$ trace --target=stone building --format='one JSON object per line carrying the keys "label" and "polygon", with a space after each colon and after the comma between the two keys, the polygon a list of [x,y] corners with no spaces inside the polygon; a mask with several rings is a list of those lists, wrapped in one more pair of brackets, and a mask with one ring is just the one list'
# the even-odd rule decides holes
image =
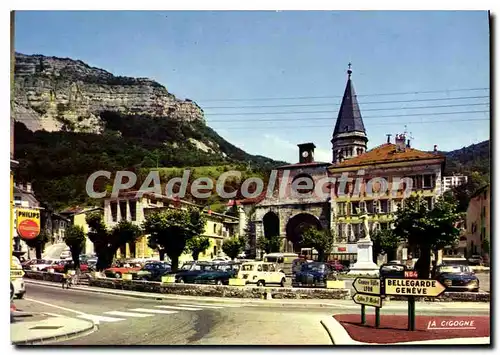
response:
{"label": "stone building", "polygon": [[[437,153],[437,145],[432,153],[422,151],[412,148],[406,138],[406,134],[398,134],[392,142],[388,134],[388,142],[368,151],[368,139],[351,77],[352,71],[349,66],[347,82],[332,137],[332,162],[315,162],[314,157],[314,143],[299,144],[299,163],[277,168],[277,186],[267,187],[271,194],[264,193],[253,199],[254,212],[250,220],[255,226],[255,237],[278,235],[282,238],[282,251],[290,251],[301,252],[300,242],[303,230],[311,225],[321,229],[330,228],[335,236],[335,245],[332,253],[334,258],[355,261],[357,250],[356,241],[364,236],[359,217],[363,212],[369,214],[369,225],[373,230],[390,227],[393,213],[404,201],[403,191],[423,194],[431,206],[438,195],[442,194],[442,171],[445,158]],[[379,193],[381,188],[396,188],[394,193],[367,194],[367,188]],[[343,195],[338,193],[341,186],[348,193]],[[406,258],[406,254],[400,251],[400,257]],[[360,193],[353,194],[355,187]],[[380,181],[389,181],[385,185]],[[347,180],[342,182],[343,175]],[[361,170],[364,175],[360,178]],[[354,183],[359,180],[358,186]]]}

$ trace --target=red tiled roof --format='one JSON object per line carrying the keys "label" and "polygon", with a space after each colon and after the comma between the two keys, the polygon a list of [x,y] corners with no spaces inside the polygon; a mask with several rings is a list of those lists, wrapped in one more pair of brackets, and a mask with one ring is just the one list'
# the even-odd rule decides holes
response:
{"label": "red tiled roof", "polygon": [[396,152],[396,145],[391,143],[385,143],[359,156],[343,161],[344,162],[332,165],[333,168],[376,164],[406,161],[433,159],[445,160],[445,156],[422,151],[412,148],[406,147],[404,151],[400,152]]}

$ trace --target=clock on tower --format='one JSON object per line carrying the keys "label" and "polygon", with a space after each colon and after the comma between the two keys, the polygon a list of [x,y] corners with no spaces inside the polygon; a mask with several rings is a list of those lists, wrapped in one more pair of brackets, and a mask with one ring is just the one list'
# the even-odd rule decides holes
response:
{"label": "clock on tower", "polygon": [[310,163],[314,161],[314,153],[315,145],[312,143],[303,143],[305,144],[300,144],[298,145],[299,149],[299,163]]}

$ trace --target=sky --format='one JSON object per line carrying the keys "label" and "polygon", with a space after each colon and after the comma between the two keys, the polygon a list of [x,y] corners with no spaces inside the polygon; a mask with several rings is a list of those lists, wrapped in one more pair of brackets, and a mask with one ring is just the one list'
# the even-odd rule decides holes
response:
{"label": "sky", "polygon": [[484,11],[226,11],[166,11],[162,12],[136,11],[18,11],[16,17],[15,50],[25,54],[40,54],[78,59],[117,75],[151,78],[160,83],[180,99],[188,98],[198,103],[204,111],[207,124],[228,141],[252,154],[257,154],[293,163],[299,160],[297,144],[311,142],[316,145],[316,161],[331,161],[331,139],[347,77],[347,63],[352,63],[352,78],[369,140],[368,149],[386,142],[388,134],[408,132],[413,148],[431,151],[435,144],[443,151],[458,149],[490,138],[489,88],[490,84],[489,23],[488,13]]}

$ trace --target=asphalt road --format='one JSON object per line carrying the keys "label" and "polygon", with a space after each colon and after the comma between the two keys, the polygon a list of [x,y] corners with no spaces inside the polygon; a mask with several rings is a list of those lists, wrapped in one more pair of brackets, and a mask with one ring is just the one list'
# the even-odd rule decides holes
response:
{"label": "asphalt road", "polygon": [[[89,335],[68,341],[57,343],[61,345],[331,345],[331,340],[319,320],[336,313],[353,313],[352,309],[335,309],[293,308],[231,304],[221,302],[220,304],[203,303],[203,298],[196,302],[179,300],[151,300],[122,296],[101,294],[76,290],[63,290],[59,288],[28,284],[26,299],[15,301],[17,308],[29,312],[47,312],[52,314],[94,320],[100,323],[99,330]],[[443,309],[442,314],[459,313],[470,313],[468,309]],[[385,310],[383,314],[405,314],[405,309],[390,312]]]}

